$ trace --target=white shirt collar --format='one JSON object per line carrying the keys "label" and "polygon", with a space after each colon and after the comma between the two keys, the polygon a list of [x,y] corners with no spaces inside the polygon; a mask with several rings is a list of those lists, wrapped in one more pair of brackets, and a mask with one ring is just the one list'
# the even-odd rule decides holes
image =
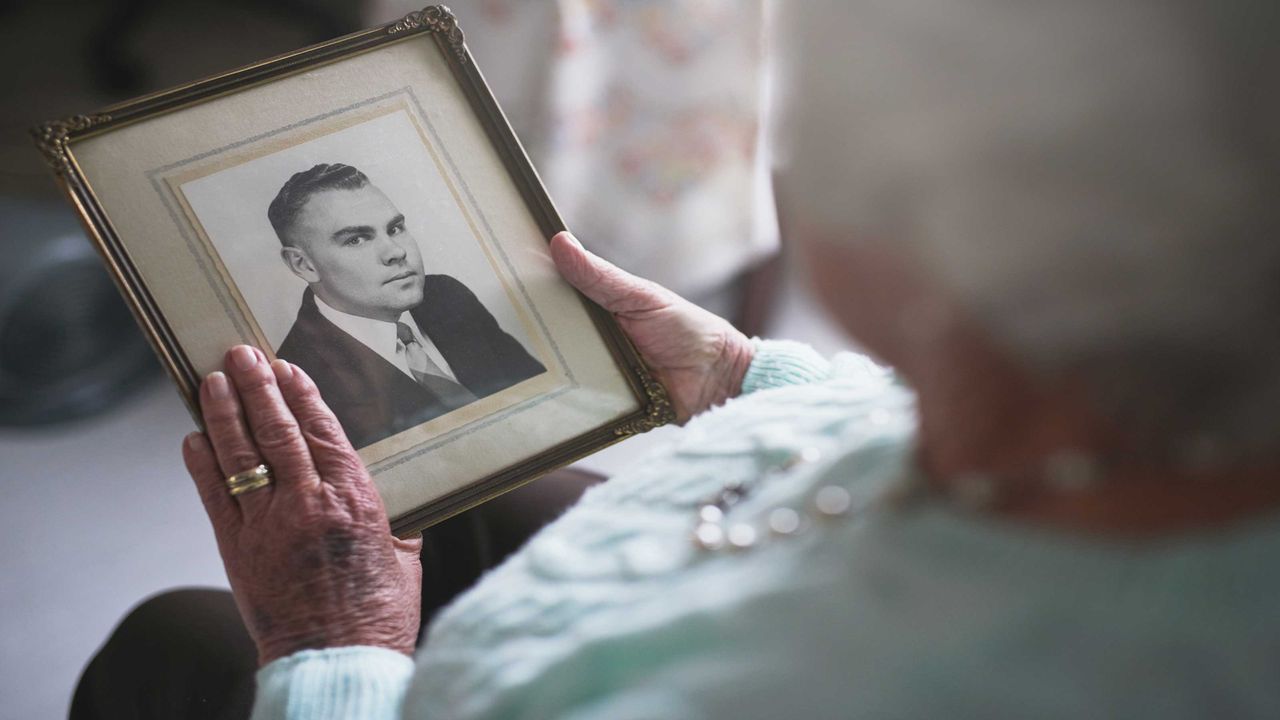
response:
{"label": "white shirt collar", "polygon": [[[343,331],[372,350],[411,378],[414,377],[408,366],[405,354],[398,351],[398,341],[396,323],[378,320],[352,315],[332,308],[315,294],[316,306],[321,315]],[[411,314],[406,311],[399,319],[413,331],[429,357],[452,379],[456,380],[452,370],[432,341],[418,327]]]}

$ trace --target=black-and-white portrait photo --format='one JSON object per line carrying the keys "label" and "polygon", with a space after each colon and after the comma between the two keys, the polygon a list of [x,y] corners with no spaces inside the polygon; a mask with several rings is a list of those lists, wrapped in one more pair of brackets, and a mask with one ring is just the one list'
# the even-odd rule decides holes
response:
{"label": "black-and-white portrait photo", "polygon": [[357,448],[367,446],[508,389],[548,370],[535,354],[525,322],[443,175],[429,172],[439,161],[409,156],[429,154],[410,118],[403,113],[390,113],[301,142],[184,184],[182,194],[222,260],[238,292],[277,355],[303,369],[314,381]]}

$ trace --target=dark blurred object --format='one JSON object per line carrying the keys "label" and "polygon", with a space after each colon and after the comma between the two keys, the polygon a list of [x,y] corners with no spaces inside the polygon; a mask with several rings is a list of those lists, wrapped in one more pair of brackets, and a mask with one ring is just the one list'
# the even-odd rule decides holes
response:
{"label": "dark blurred object", "polygon": [[159,365],[102,264],[69,209],[56,204],[0,197],[0,425],[38,425],[84,417],[110,407],[159,371]]}
{"label": "dark blurred object", "polygon": [[[145,25],[161,7],[157,0],[113,0],[104,5],[102,18],[86,40],[86,56],[87,68],[97,89],[109,96],[123,96],[137,94],[154,85],[147,68],[166,59],[157,57],[144,58],[137,46],[137,37],[143,30]],[[322,42],[360,29],[360,3],[332,0],[241,0],[240,4],[266,16],[274,16],[305,29],[309,43]]]}
{"label": "dark blurred object", "polygon": [[155,7],[155,0],[116,0],[107,6],[105,16],[87,41],[87,69],[99,90],[111,95],[138,93],[146,83],[145,65],[134,48],[134,38],[151,9]]}
{"label": "dark blurred object", "polygon": [[781,288],[783,264],[782,253],[779,251],[754,264],[742,272],[731,282],[737,297],[733,313],[727,317],[738,329],[749,337],[764,336],[776,310]]}

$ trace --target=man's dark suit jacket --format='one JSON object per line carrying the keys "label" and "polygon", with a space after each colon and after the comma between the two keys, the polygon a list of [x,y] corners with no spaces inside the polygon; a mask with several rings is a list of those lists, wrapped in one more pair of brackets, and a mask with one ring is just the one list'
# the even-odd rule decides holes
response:
{"label": "man's dark suit jacket", "polygon": [[[295,322],[276,354],[301,368],[315,381],[324,400],[332,409],[354,445],[357,449],[444,414],[449,409],[440,403],[436,395],[321,315],[311,289],[306,290]],[[422,331],[434,343],[461,384],[479,399],[545,372],[545,367],[530,355],[518,341],[503,331],[490,313],[466,286],[448,275],[426,275],[423,302],[409,311]]]}

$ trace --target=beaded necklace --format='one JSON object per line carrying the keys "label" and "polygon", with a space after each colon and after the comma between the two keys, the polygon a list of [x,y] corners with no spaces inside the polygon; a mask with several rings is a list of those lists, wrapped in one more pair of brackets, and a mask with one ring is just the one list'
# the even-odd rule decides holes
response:
{"label": "beaded necklace", "polygon": [[[895,482],[857,503],[847,488],[831,483],[820,484],[802,503],[781,505],[768,510],[763,521],[728,521],[728,513],[758,487],[803,465],[812,465],[822,460],[822,452],[815,446],[789,453],[765,468],[757,482],[749,486],[737,480],[727,482],[713,495],[700,502],[691,536],[694,546],[705,552],[742,551],[754,547],[766,537],[784,538],[796,535],[818,523],[827,523],[851,517],[880,502],[901,507],[916,498],[936,493],[920,472],[907,472]],[[1062,451],[1048,457],[1040,474],[1042,486],[1054,492],[1075,493],[1086,491],[1098,482],[1103,470],[1096,458],[1075,451]],[[942,495],[950,502],[964,510],[978,512],[990,509],[1002,498],[1001,486],[992,475],[973,473],[958,478],[945,486]]]}
{"label": "beaded necklace", "polygon": [[736,480],[725,483],[715,494],[699,503],[692,539],[698,549],[709,552],[746,550],[755,546],[766,537],[787,537],[797,535],[816,523],[841,519],[852,515],[855,509],[853,495],[844,487],[834,484],[822,484],[799,504],[780,505],[768,511],[763,521],[728,521],[728,512],[749,496],[755,488],[803,465],[813,465],[822,459],[822,452],[817,447],[809,447],[790,453],[766,468],[757,482],[750,486]]}

